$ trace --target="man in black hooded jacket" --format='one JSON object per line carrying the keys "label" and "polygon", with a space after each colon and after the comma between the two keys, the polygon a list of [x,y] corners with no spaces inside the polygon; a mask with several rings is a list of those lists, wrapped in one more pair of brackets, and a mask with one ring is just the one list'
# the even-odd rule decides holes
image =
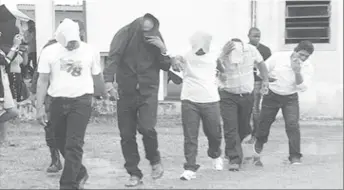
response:
{"label": "man in black hooded jacket", "polygon": [[[131,177],[126,186],[131,187],[141,184],[143,175],[138,166],[140,159],[136,139],[136,131],[143,135],[143,143],[147,159],[149,160],[152,167],[152,178],[155,179],[162,177],[164,171],[161,162],[161,158],[158,149],[158,142],[157,133],[155,127],[157,120],[159,77],[160,70],[168,71],[171,65],[171,59],[168,55],[163,40],[159,31],[159,20],[150,14],[146,14],[120,29],[114,37],[111,44],[109,55],[109,62],[107,67],[104,71],[104,78],[108,91],[113,95],[118,94],[117,115],[118,113],[118,124],[120,132],[122,150],[125,161],[124,166]],[[118,89],[113,88],[117,82]],[[116,81],[114,76],[116,73]]]}

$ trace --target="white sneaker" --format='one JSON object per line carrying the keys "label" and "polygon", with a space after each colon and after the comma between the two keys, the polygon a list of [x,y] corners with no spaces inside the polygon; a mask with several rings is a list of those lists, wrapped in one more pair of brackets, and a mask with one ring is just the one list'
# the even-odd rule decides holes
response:
{"label": "white sneaker", "polygon": [[219,171],[223,170],[224,164],[223,163],[223,159],[221,157],[217,157],[219,158],[213,159],[213,166],[215,170]]}
{"label": "white sneaker", "polygon": [[196,177],[196,172],[194,172],[190,170],[185,170],[181,176],[180,177],[181,180],[185,180],[188,181],[192,179],[195,179]]}

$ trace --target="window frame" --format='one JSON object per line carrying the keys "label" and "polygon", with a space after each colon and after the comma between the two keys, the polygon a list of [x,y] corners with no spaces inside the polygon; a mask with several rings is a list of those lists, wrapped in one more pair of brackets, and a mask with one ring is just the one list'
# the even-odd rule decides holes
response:
{"label": "window frame", "polygon": [[[337,6],[339,6],[339,2],[336,0],[331,0],[330,2],[329,23],[329,31],[330,35],[329,43],[314,43],[315,49],[318,51],[335,51],[337,47],[338,40],[338,28],[340,27],[338,23],[339,19],[339,17],[338,19],[339,14]],[[286,44],[285,42],[286,28],[287,9],[286,2],[287,1],[289,0],[280,0],[279,3],[279,15],[280,24],[279,25],[279,30],[278,34],[279,34],[278,44],[280,44],[278,49],[282,51],[292,51],[295,47],[296,43],[290,44]]]}

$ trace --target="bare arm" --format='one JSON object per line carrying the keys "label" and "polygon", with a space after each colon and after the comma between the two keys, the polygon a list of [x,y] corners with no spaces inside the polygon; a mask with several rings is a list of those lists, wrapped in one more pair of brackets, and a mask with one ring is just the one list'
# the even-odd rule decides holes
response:
{"label": "bare arm", "polygon": [[106,95],[107,93],[105,86],[104,77],[103,79],[103,74],[101,73],[97,75],[92,75],[94,83],[94,92],[98,95],[97,91],[98,92],[101,93],[102,96]]}
{"label": "bare arm", "polygon": [[304,81],[302,74],[300,72],[296,73],[295,71],[295,77],[296,85],[299,85],[303,83]]}
{"label": "bare arm", "polygon": [[258,69],[261,74],[262,79],[264,82],[268,82],[269,80],[268,73],[268,69],[264,61],[262,62],[260,62],[256,64],[257,69]]}
{"label": "bare arm", "polygon": [[42,108],[44,104],[45,98],[47,94],[48,84],[49,86],[50,73],[39,73],[39,76],[37,82],[37,91],[36,89],[37,95],[36,93],[37,101],[36,108],[38,109]]}

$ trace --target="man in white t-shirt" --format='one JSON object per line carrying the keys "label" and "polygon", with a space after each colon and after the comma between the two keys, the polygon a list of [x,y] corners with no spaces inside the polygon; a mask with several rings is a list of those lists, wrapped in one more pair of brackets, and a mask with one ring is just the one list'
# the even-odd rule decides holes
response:
{"label": "man in white t-shirt", "polygon": [[[39,76],[37,84],[37,118],[43,123],[44,115],[45,111],[44,106],[44,101],[47,94],[53,98],[50,107],[50,121],[55,129],[55,139],[58,148],[65,159],[64,167],[60,181],[60,189],[82,189],[88,177],[87,170],[82,164],[83,147],[86,128],[92,112],[92,95],[94,92],[94,79],[102,81],[100,58],[99,53],[95,52],[91,46],[85,43],[80,40],[78,24],[69,19],[65,19],[59,26],[55,34],[55,38],[58,43],[49,46],[44,49],[41,54],[38,69]],[[105,94],[105,89],[104,82],[101,82],[103,91]]]}
{"label": "man in white t-shirt", "polygon": [[280,109],[282,110],[283,117],[285,121],[286,132],[289,140],[289,160],[291,164],[300,164],[302,155],[301,152],[301,138],[299,122],[300,113],[298,93],[307,90],[310,84],[313,73],[313,67],[308,58],[314,53],[314,45],[309,41],[301,41],[290,54],[281,52],[273,54],[266,62],[269,74],[269,76],[277,80],[269,84],[269,93],[263,97],[262,108],[259,125],[255,135],[257,139],[254,145],[254,149],[258,155],[263,151],[263,145],[267,142],[271,126],[275,120],[276,116]]}
{"label": "man in white t-shirt", "polygon": [[216,56],[212,56],[209,51],[212,39],[210,34],[203,32],[196,32],[190,39],[192,50],[182,57],[176,57],[178,64],[173,64],[173,69],[178,71],[179,69],[183,71],[183,79],[181,95],[182,107],[182,120],[184,139],[184,154],[186,161],[184,165],[184,171],[179,179],[184,180],[190,180],[196,177],[196,172],[199,168],[201,166],[197,164],[196,160],[198,149],[198,140],[200,121],[202,121],[204,132],[208,140],[209,147],[207,152],[209,157],[213,159],[213,165],[215,170],[223,170],[223,162],[221,156],[221,149],[220,149],[222,137],[221,130],[221,123],[218,87],[217,85],[216,70],[217,65]]}

